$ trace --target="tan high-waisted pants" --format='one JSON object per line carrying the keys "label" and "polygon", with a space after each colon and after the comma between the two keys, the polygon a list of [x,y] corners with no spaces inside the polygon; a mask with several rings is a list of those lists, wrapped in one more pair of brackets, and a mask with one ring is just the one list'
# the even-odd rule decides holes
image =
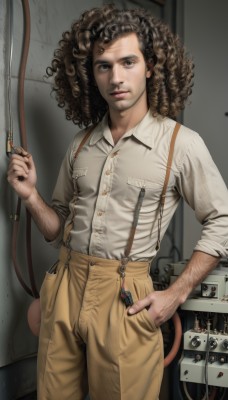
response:
{"label": "tan high-waisted pants", "polygon": [[[146,309],[135,315],[129,316],[126,308],[119,296],[121,282],[118,270],[120,262],[116,260],[108,260],[72,252],[69,264],[66,268],[67,254],[66,248],[62,247],[60,251],[60,257],[55,274],[47,273],[41,289],[41,304],[42,316],[38,357],[38,400],[84,400],[88,391],[91,400],[158,400],[163,371],[163,342],[160,329],[156,328]],[[152,282],[148,272],[148,263],[138,262],[129,262],[126,269],[126,289],[131,291],[134,301],[144,297],[153,291]]]}

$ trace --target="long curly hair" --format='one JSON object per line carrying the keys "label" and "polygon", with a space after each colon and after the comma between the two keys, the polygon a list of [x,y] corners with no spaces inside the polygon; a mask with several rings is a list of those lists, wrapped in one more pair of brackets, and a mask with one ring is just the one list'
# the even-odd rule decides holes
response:
{"label": "long curly hair", "polygon": [[111,5],[106,5],[100,8],[94,8],[83,13],[80,18],[72,24],[71,30],[63,33],[62,38],[59,42],[59,48],[55,50],[53,59],[46,71],[48,76],[54,78],[53,90],[56,95],[58,106],[65,109],[66,118],[81,127],[96,123],[100,121],[108,109],[108,105],[101,95],[95,84],[93,73],[92,60],[93,46],[96,41],[107,44],[124,34],[133,32],[137,35],[146,64],[153,67],[153,72],[151,78],[147,79],[147,90],[148,104],[154,116],[160,115],[175,118],[184,107],[187,99],[192,91],[192,82],[194,65],[191,59],[187,54],[178,36],[174,35],[166,24],[154,17],[147,11],[143,9],[120,10]]}

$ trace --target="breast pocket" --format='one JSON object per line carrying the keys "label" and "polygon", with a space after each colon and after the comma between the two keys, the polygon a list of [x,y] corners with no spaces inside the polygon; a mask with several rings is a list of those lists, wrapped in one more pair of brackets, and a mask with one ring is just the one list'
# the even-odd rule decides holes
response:
{"label": "breast pocket", "polygon": [[143,188],[143,187],[151,190],[152,189],[156,191],[157,190],[159,191],[161,187],[161,185],[160,184],[149,180],[136,178],[132,177],[128,177],[127,182],[127,184],[134,187]]}
{"label": "breast pocket", "polygon": [[159,199],[162,191],[162,186],[158,183],[149,180],[136,178],[132,177],[128,177],[127,181],[129,201],[135,202],[135,200],[137,197],[139,193],[141,188],[145,188],[145,200],[149,197],[151,201],[153,198],[156,202]]}
{"label": "breast pocket", "polygon": [[127,186],[126,204],[128,208],[134,212],[139,196],[140,191],[143,187],[145,190],[145,194],[141,205],[139,217],[139,223],[143,221],[144,223],[151,222],[154,217],[154,213],[158,211],[159,204],[163,186],[157,182],[154,182],[149,180],[136,178],[132,177],[127,177]]}

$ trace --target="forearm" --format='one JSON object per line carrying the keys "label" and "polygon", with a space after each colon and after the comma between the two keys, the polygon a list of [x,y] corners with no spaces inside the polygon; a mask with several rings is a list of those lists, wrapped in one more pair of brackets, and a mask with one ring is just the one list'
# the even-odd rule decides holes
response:
{"label": "forearm", "polygon": [[215,268],[219,261],[219,258],[211,256],[205,253],[199,251],[195,251],[180,276],[164,291],[154,291],[144,298],[137,301],[128,311],[129,314],[134,314],[147,307],[151,317],[155,324],[159,326],[166,321],[171,318],[178,307],[185,302],[187,298],[194,288]]}
{"label": "forearm", "polygon": [[58,235],[60,231],[61,227],[61,223],[60,218],[54,209],[47,204],[42,198],[36,190],[36,188],[28,199],[24,200],[24,204],[31,214],[34,221],[40,231],[47,240],[51,241],[55,239]]}
{"label": "forearm", "polygon": [[178,303],[177,306],[184,303],[189,295],[196,286],[205,279],[205,278],[217,265],[219,261],[219,257],[215,257],[200,251],[195,251],[192,255],[191,259],[188,262],[184,270],[174,283],[170,286],[169,290],[173,292],[174,297],[176,297]]}

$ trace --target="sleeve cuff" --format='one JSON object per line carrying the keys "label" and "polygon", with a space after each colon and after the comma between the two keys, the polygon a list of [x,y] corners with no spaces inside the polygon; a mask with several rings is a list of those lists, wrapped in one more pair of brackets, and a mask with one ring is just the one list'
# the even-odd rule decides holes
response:
{"label": "sleeve cuff", "polygon": [[224,258],[228,257],[228,242],[225,243],[225,246],[222,245],[217,242],[211,241],[199,240],[197,244],[194,249],[196,251],[201,251],[208,254],[216,257],[220,257]]}

